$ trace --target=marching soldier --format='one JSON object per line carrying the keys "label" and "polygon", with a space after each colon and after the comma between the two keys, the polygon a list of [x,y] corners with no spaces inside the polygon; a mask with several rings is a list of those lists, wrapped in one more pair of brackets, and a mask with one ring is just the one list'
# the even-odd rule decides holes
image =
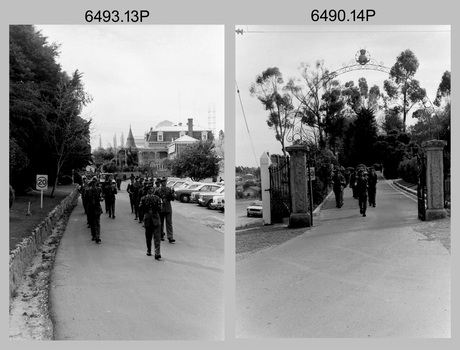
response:
{"label": "marching soldier", "polygon": [[376,205],[376,193],[377,175],[375,171],[374,167],[371,166],[369,169],[368,182],[368,186],[369,206],[371,206],[375,207]]}
{"label": "marching soldier", "polygon": [[89,190],[85,191],[86,195],[87,205],[87,210],[89,222],[91,229],[92,240],[97,243],[101,243],[100,234],[100,218],[102,211],[101,203],[104,199],[103,195],[102,190],[97,184],[98,181],[96,177],[93,177],[90,183]]}
{"label": "marching soldier", "polygon": [[161,233],[160,231],[161,227],[159,213],[161,209],[162,203],[161,199],[156,195],[154,193],[153,185],[150,181],[146,186],[147,190],[147,194],[141,198],[140,205],[141,210],[144,214],[144,220],[145,234],[147,249],[147,255],[151,256],[152,237],[153,237],[155,258],[157,260],[161,259],[160,249],[161,241]]}
{"label": "marching soldier", "polygon": [[144,213],[142,208],[140,204],[140,202],[143,196],[145,196],[147,193],[147,189],[145,188],[144,179],[142,178],[139,179],[138,198],[138,215],[139,223],[142,223],[143,221]]}
{"label": "marching soldier", "polygon": [[138,220],[139,214],[139,201],[140,203],[139,193],[140,185],[139,180],[140,179],[136,178],[132,189],[133,195],[133,201],[135,217],[134,220]]}
{"label": "marching soldier", "polygon": [[[131,179],[131,183],[129,183],[127,187],[127,191],[129,195],[130,205],[132,213],[134,213],[134,191],[135,191],[134,187],[135,181],[133,177]],[[136,213],[136,217],[137,219],[137,215]]]}
{"label": "marching soldier", "polygon": [[337,208],[341,208],[343,204],[343,190],[346,185],[346,181],[344,177],[341,173],[336,167],[332,178],[333,186],[333,190],[335,195],[336,201],[336,206]]}
{"label": "marching soldier", "polygon": [[356,189],[358,197],[359,202],[360,212],[364,218],[365,216],[366,218],[367,200],[368,188],[367,171],[362,170],[364,169],[359,169],[357,178],[356,183]]}
{"label": "marching soldier", "polygon": [[115,219],[115,204],[117,191],[117,187],[116,180],[112,180],[110,185],[106,185],[104,192],[105,202],[108,209],[109,217]]}
{"label": "marching soldier", "polygon": [[354,199],[356,199],[358,198],[356,189],[357,171],[355,170],[353,170],[350,175],[349,187],[352,189],[352,195]]}
{"label": "marching soldier", "polygon": [[81,195],[82,203],[84,210],[84,212],[87,217],[87,227],[89,228],[90,226],[88,217],[87,206],[87,199],[86,192],[89,188],[89,184],[85,175],[83,175],[82,178],[82,184],[79,189],[79,191]]}
{"label": "marching soldier", "polygon": [[161,236],[162,234],[161,240],[164,240],[165,230],[166,229],[167,236],[169,243],[173,243],[176,241],[173,237],[172,212],[172,208],[171,203],[174,199],[174,190],[166,186],[167,182],[167,178],[163,176],[160,180],[161,186],[155,191],[156,195],[160,197],[163,203],[162,208],[160,213],[161,229]]}

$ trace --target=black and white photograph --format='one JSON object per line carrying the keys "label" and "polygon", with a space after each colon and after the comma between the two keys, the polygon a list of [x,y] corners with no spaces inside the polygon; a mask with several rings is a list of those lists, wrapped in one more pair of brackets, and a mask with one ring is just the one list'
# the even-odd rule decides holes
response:
{"label": "black and white photograph", "polygon": [[456,215],[451,213],[457,166],[455,98],[458,93],[450,82],[458,53],[457,9],[452,1],[440,0],[434,3],[348,1],[262,0],[191,0],[161,1],[156,0],[42,1],[21,0],[2,4],[4,118],[0,118],[5,162],[10,162],[1,182],[9,187],[8,218],[3,220],[10,261],[5,272],[4,302],[8,304],[8,332],[2,348],[137,349],[237,350],[320,349],[455,349],[458,258],[455,247]]}
{"label": "black and white photograph", "polygon": [[[48,25],[16,24],[9,26],[9,246],[10,340],[224,340],[224,331],[224,158],[224,25]],[[115,11],[87,11],[87,16],[100,17],[114,16]],[[131,16],[146,16],[148,11],[130,11]]]}
{"label": "black and white photograph", "polygon": [[[451,27],[446,25],[235,25],[236,84],[235,103],[236,142],[235,166],[236,204],[235,208],[236,338],[451,338],[451,242],[450,238],[451,188]],[[332,10],[328,12],[317,12],[316,16],[349,16],[350,12]]]}

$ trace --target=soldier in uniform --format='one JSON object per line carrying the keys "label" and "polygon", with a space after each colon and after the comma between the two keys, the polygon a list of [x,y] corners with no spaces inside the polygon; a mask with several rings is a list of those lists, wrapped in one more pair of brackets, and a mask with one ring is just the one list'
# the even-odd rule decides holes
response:
{"label": "soldier in uniform", "polygon": [[375,171],[374,167],[371,166],[369,169],[368,182],[368,194],[369,206],[371,206],[375,207],[376,205],[376,193],[377,175]]}
{"label": "soldier in uniform", "polygon": [[352,195],[354,199],[356,199],[358,198],[356,188],[356,184],[357,174],[356,170],[353,170],[350,175],[349,187],[352,189]]}
{"label": "soldier in uniform", "polygon": [[87,209],[88,217],[91,229],[92,240],[97,243],[101,243],[100,234],[100,218],[102,211],[101,203],[104,199],[103,195],[102,190],[97,184],[98,181],[96,177],[93,177],[90,183],[90,186],[86,192],[85,190],[86,195],[87,205]]}
{"label": "soldier in uniform", "polygon": [[140,202],[143,196],[145,196],[147,193],[147,189],[145,188],[144,179],[142,178],[139,179],[138,198],[138,215],[139,223],[142,223],[143,221],[144,214],[143,209],[140,205]]}
{"label": "soldier in uniform", "polygon": [[359,169],[357,178],[356,183],[356,189],[358,197],[359,203],[360,212],[364,218],[366,216],[367,202],[368,187],[367,172],[362,169]]}
{"label": "soldier in uniform", "polygon": [[161,199],[154,194],[153,184],[150,181],[146,186],[147,190],[147,194],[141,198],[140,205],[141,210],[144,214],[144,220],[145,234],[147,249],[147,255],[151,257],[152,236],[154,243],[154,247],[155,259],[160,260],[161,256],[160,251],[160,247],[161,243],[160,239],[161,235],[160,228],[161,227],[159,213],[161,209],[162,203]]}
{"label": "soldier in uniform", "polygon": [[134,210],[135,216],[134,220],[138,220],[139,214],[139,193],[140,185],[139,180],[140,179],[136,178],[134,183],[132,193],[133,191],[133,196]]}
{"label": "soldier in uniform", "polygon": [[332,178],[333,186],[333,190],[335,195],[336,203],[336,207],[340,209],[343,205],[343,190],[346,185],[346,181],[344,177],[341,173],[336,167]]}
{"label": "soldier in uniform", "polygon": [[163,203],[162,208],[160,214],[162,240],[164,240],[165,230],[166,229],[167,237],[170,244],[176,242],[173,236],[172,213],[172,208],[171,203],[174,199],[174,190],[166,186],[167,182],[167,177],[161,177],[161,183],[160,187],[156,191],[156,195],[161,198]]}
{"label": "soldier in uniform", "polygon": [[82,184],[79,189],[79,191],[81,195],[82,203],[84,210],[84,212],[87,217],[87,225],[88,229],[90,227],[87,210],[87,204],[86,191],[88,190],[89,186],[89,184],[85,175],[83,175],[82,178]]}
{"label": "soldier in uniform", "polygon": [[[135,191],[134,187],[135,181],[133,177],[131,179],[131,183],[129,183],[127,187],[127,191],[129,195],[130,205],[132,213],[134,213],[134,191]],[[137,215],[136,213],[136,217],[137,219]]]}
{"label": "soldier in uniform", "polygon": [[104,192],[105,202],[108,209],[109,217],[115,219],[115,204],[117,191],[116,180],[112,180],[110,185],[106,185]]}

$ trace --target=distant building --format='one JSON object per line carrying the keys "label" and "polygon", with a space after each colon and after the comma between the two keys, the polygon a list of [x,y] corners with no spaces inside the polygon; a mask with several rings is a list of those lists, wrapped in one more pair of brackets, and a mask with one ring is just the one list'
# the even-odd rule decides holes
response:
{"label": "distant building", "polygon": [[211,129],[207,129],[197,125],[193,125],[193,118],[189,118],[185,126],[181,123],[175,124],[167,120],[158,124],[144,135],[144,140],[134,139],[132,134],[131,127],[126,142],[126,149],[136,150],[138,158],[138,165],[149,165],[158,169],[156,170],[165,170],[163,163],[165,159],[172,159],[180,154],[181,150],[185,147],[201,140],[214,140],[213,134]]}

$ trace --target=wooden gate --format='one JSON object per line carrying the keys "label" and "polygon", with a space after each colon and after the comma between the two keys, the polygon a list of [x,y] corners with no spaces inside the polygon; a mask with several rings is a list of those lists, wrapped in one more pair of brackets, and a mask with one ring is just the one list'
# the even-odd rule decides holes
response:
{"label": "wooden gate", "polygon": [[270,204],[271,218],[273,223],[281,223],[285,217],[289,217],[291,210],[291,200],[290,177],[289,157],[278,158],[278,163],[270,165],[269,169],[270,179]]}
{"label": "wooden gate", "polygon": [[425,152],[421,151],[417,156],[418,168],[419,168],[417,189],[418,205],[418,218],[423,221],[427,220],[426,219],[426,206],[427,208],[426,201],[426,156]]}

